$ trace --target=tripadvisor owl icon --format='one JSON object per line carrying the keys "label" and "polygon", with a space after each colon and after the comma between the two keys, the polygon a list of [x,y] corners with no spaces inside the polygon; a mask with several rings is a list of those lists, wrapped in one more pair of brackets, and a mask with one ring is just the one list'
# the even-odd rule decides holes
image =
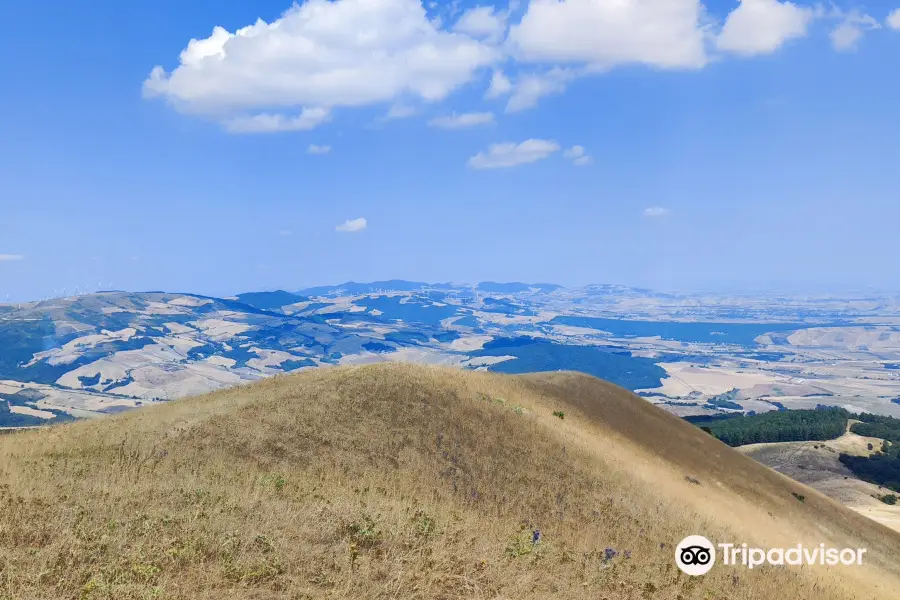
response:
{"label": "tripadvisor owl icon", "polygon": [[697,535],[692,535],[685,538],[677,545],[675,553],[676,564],[680,570],[691,576],[705,575],[715,565],[715,547],[707,538]]}

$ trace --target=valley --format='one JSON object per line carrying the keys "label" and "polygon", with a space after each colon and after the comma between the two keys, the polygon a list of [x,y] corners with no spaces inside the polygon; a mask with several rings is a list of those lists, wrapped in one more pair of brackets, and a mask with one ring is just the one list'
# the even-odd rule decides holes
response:
{"label": "valley", "polygon": [[19,422],[37,424],[57,413],[82,418],[193,395],[308,368],[400,361],[509,373],[575,369],[620,384],[679,416],[756,413],[774,410],[838,406],[855,411],[900,416],[900,303],[895,296],[813,298],[682,296],[619,286],[590,286],[572,290],[553,285],[487,282],[473,286],[397,281],[354,283],[289,292],[256,292],[218,299],[194,294],[105,292],[0,307],[0,393]]}

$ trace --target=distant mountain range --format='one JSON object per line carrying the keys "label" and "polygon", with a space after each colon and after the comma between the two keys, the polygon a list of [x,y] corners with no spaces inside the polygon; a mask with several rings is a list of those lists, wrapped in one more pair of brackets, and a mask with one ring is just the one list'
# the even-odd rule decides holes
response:
{"label": "distant mountain range", "polygon": [[332,286],[318,286],[301,290],[296,293],[312,296],[355,295],[385,292],[412,292],[426,290],[448,291],[455,290],[475,290],[488,293],[513,294],[531,292],[551,292],[563,287],[559,285],[547,283],[530,284],[519,282],[500,283],[488,281],[472,285],[449,283],[429,283],[416,281],[396,280],[386,280],[367,283],[348,282]]}
{"label": "distant mountain range", "polygon": [[37,424],[60,418],[90,417],[148,403],[192,395],[303,368],[388,361],[405,361],[511,373],[578,369],[633,390],[655,390],[666,377],[665,362],[685,359],[708,365],[711,360],[748,358],[778,360],[789,351],[788,335],[803,327],[843,325],[872,314],[889,314],[890,299],[870,304],[831,300],[696,297],[665,294],[625,286],[595,285],[570,290],[551,283],[484,282],[474,285],[390,280],[365,283],[350,282],[291,291],[250,291],[226,299],[187,293],[113,291],[0,306],[0,426]]}

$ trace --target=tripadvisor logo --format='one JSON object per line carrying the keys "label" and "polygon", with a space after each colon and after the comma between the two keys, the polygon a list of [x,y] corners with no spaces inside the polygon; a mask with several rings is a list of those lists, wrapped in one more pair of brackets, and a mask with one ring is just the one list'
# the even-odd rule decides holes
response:
{"label": "tripadvisor logo", "polygon": [[692,576],[704,575],[712,569],[716,562],[718,548],[722,564],[730,566],[741,566],[751,569],[764,565],[822,565],[835,566],[839,564],[847,566],[861,565],[866,549],[838,548],[826,548],[824,544],[808,547],[799,544],[790,548],[775,548],[767,549],[750,547],[746,544],[724,543],[714,544],[703,536],[691,535],[682,540],[676,548],[675,555],[676,565],[685,573]]}
{"label": "tripadvisor logo", "polygon": [[683,539],[676,548],[675,556],[677,565],[682,571],[691,576],[697,576],[706,574],[714,565],[716,560],[716,554],[714,545],[705,537],[697,535],[692,535]]}

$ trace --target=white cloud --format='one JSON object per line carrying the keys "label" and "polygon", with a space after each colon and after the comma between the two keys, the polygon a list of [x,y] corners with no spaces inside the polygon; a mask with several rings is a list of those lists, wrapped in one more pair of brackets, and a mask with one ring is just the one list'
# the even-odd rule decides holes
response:
{"label": "white cloud", "polygon": [[335,230],[339,232],[354,233],[364,230],[367,226],[367,222],[365,218],[356,218],[358,219],[348,220],[336,227]]}
{"label": "white cloud", "polygon": [[881,25],[876,19],[867,14],[863,14],[857,10],[853,10],[842,16],[843,20],[831,31],[830,36],[833,46],[838,51],[845,51],[855,49],[859,41],[863,36],[866,31],[880,29]]}
{"label": "white cloud", "polygon": [[456,114],[435,118],[429,121],[430,126],[448,129],[456,129],[481,125],[494,123],[494,113],[486,112],[481,113],[472,113]]}
{"label": "white cloud", "polygon": [[261,113],[256,115],[235,117],[225,120],[223,124],[226,130],[231,133],[271,133],[287,131],[301,131],[310,130],[330,119],[329,111],[319,108],[314,109],[303,109],[300,115],[291,117],[280,114]]}
{"label": "white cloud", "polygon": [[565,151],[563,155],[565,158],[572,159],[577,159],[581,157],[585,156],[586,152],[585,148],[579,145],[575,145]]}
{"label": "white cloud", "polygon": [[491,145],[486,152],[480,152],[469,159],[468,164],[471,168],[480,169],[506,168],[534,162],[544,159],[560,149],[555,142],[537,139],[530,139],[518,144],[512,143],[501,143]]}
{"label": "white cloud", "polygon": [[777,0],[741,0],[741,4],[729,14],[721,31],[716,40],[719,49],[745,56],[773,53],[788,40],[805,36],[809,24],[815,16],[813,9],[799,6],[790,2],[781,2]]}
{"label": "white cloud", "polygon": [[279,230],[278,233],[281,236],[287,237],[292,235],[292,232],[289,230]]}
{"label": "white cloud", "polygon": [[144,84],[145,95],[163,97],[180,111],[226,119],[241,114],[292,108],[323,109],[338,106],[358,106],[393,101],[402,96],[416,97],[426,101],[439,101],[470,80],[480,68],[492,65],[502,56],[497,48],[460,33],[441,30],[429,20],[420,0],[308,0],[289,9],[271,24],[260,20],[233,33],[216,26],[209,38],[191,40],[180,56],[180,64],[168,74],[162,67],[155,67]]}
{"label": "white cloud", "polygon": [[543,96],[562,93],[569,82],[575,78],[575,71],[555,67],[544,73],[535,73],[520,75],[512,86],[512,91],[506,107],[506,112],[511,113],[533,108]]}
{"label": "white cloud", "polygon": [[384,117],[384,119],[390,120],[403,119],[414,116],[419,113],[416,108],[412,106],[401,104],[393,104]]}
{"label": "white cloud", "polygon": [[886,20],[887,25],[892,29],[896,30],[900,30],[900,7],[891,12],[888,16]]}
{"label": "white cloud", "polygon": [[512,84],[508,77],[502,72],[504,71],[498,69],[493,72],[489,88],[486,93],[485,97],[489,99],[504,96],[510,93],[512,89]]}
{"label": "white cloud", "polygon": [[19,261],[24,260],[24,256],[16,254],[0,254],[0,262],[6,262]]}
{"label": "white cloud", "polygon": [[595,68],[607,69],[621,64],[644,64],[662,68],[696,68],[704,66],[707,60],[704,44],[703,6],[699,0],[531,0],[521,22],[510,29],[508,40],[514,56],[525,61],[586,64]]}
{"label": "white cloud", "polygon": [[327,154],[331,152],[331,147],[327,145],[323,145],[309,144],[307,151],[308,154],[321,155]]}
{"label": "white cloud", "polygon": [[465,11],[453,27],[454,31],[476,38],[481,38],[493,42],[500,41],[506,29],[506,14],[499,12],[492,6],[478,6]]}
{"label": "white cloud", "polygon": [[644,209],[643,214],[645,217],[652,218],[658,218],[666,216],[670,214],[669,209],[657,206],[655,206]]}
{"label": "white cloud", "polygon": [[585,166],[593,163],[592,157],[588,156],[584,147],[579,145],[574,145],[563,153],[564,158],[572,160],[573,164],[577,166]]}

